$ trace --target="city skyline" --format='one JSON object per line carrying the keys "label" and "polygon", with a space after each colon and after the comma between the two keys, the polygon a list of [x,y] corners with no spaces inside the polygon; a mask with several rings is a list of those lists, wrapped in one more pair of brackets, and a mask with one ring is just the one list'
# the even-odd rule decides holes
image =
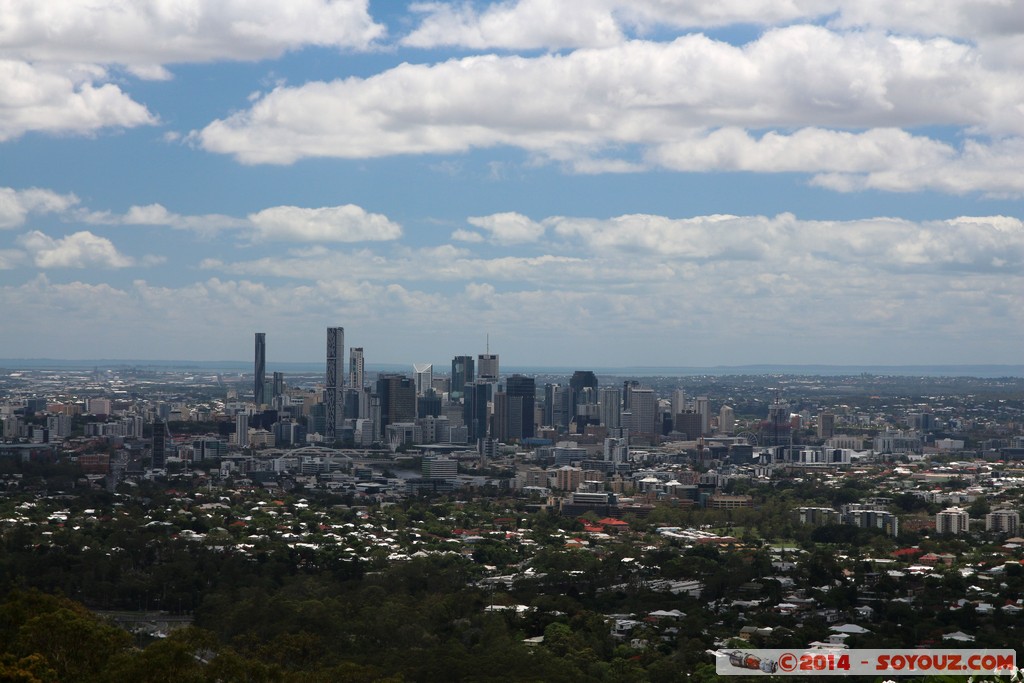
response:
{"label": "city skyline", "polygon": [[342,325],[370,364],[431,363],[442,373],[455,354],[499,353],[503,367],[712,367],[756,364],[899,365],[1019,364],[1024,343],[1024,50],[1024,20],[1011,4],[954,2],[927,8],[848,0],[763,5],[611,0],[401,3],[307,0],[289,7],[196,5],[175,14],[149,2],[39,3],[14,0],[0,58],[0,302],[7,312],[1,355],[12,358],[246,360],[255,329],[267,331],[270,362],[315,362],[323,356],[324,328]]}

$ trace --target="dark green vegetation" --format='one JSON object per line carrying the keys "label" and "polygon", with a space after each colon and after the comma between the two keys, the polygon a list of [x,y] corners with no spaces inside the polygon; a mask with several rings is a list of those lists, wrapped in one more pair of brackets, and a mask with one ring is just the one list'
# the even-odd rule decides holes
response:
{"label": "dark green vegetation", "polygon": [[[793,524],[792,506],[859,499],[870,488],[859,481],[835,488],[802,481],[775,487],[749,487],[758,505],[753,509],[721,511],[659,507],[647,520],[630,519],[631,529],[570,550],[566,542],[581,536],[582,523],[545,512],[528,513],[511,501],[413,501],[362,511],[340,506],[333,499],[272,499],[267,492],[142,490],[130,495],[81,490],[45,497],[20,493],[0,501],[0,681],[665,681],[714,679],[713,660],[705,651],[737,640],[742,626],[773,627],[770,635],[754,635],[747,647],[799,647],[828,636],[827,611],[833,610],[854,621],[853,608],[867,599],[877,612],[870,620],[859,619],[871,632],[851,638],[852,647],[943,647],[942,635],[960,630],[975,634],[977,646],[1007,647],[1024,641],[1021,617],[999,611],[980,615],[971,603],[955,608],[971,583],[981,583],[993,604],[1024,597],[1024,572],[1015,564],[982,581],[940,568],[935,576],[891,576],[868,559],[888,556],[898,543],[876,532],[833,526],[814,529]],[[191,616],[192,625],[155,638],[115,628],[89,609]],[[956,552],[965,566],[1001,567],[1005,560],[994,544],[915,536],[904,538],[936,552]],[[657,525],[697,526],[706,524],[739,540],[730,546],[690,545],[653,533]],[[659,580],[700,581],[705,588],[700,598],[672,594]],[[791,615],[773,607],[796,593],[813,603],[814,607]],[[612,634],[617,621],[628,618],[635,623],[618,637]],[[683,617],[649,618],[655,610],[679,610]]]}

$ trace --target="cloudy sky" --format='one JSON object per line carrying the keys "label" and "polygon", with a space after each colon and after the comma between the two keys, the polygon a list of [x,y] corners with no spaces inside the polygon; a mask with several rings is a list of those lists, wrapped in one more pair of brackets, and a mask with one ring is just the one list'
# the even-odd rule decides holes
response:
{"label": "cloudy sky", "polygon": [[1021,363],[1024,331],[1024,18],[1017,0],[718,0],[508,0],[501,2],[310,0],[0,0],[0,358],[249,359],[254,331],[267,332],[268,362],[321,359],[327,325],[344,325],[348,344],[365,346],[368,363],[445,362],[456,354],[483,352],[486,334],[505,365],[602,366],[644,365]]}

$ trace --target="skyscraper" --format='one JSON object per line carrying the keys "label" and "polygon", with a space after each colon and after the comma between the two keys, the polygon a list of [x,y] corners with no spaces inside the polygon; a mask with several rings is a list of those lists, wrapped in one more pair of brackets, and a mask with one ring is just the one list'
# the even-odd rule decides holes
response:
{"label": "skyscraper", "polygon": [[325,397],[326,417],[325,423],[326,432],[325,436],[330,442],[338,439],[338,429],[341,416],[339,409],[343,404],[342,396],[344,376],[344,327],[332,327],[327,329]]}
{"label": "skyscraper", "polygon": [[265,333],[255,333],[254,385],[254,403],[258,406],[265,403],[266,346]]}
{"label": "skyscraper", "polygon": [[[151,465],[153,469],[162,469],[166,467],[166,432],[167,428],[166,423],[160,420],[155,420],[153,424],[152,441],[152,454]],[[259,333],[258,337],[264,336]]]}
{"label": "skyscraper", "polygon": [[417,396],[424,396],[428,390],[432,389],[432,383],[433,377],[432,364],[413,364],[416,392]]}
{"label": "skyscraper", "polygon": [[360,390],[364,387],[364,355],[362,347],[353,347],[350,349],[349,372],[349,378],[348,387]]}
{"label": "skyscraper", "polygon": [[694,411],[701,415],[701,433],[702,435],[710,433],[710,406],[708,396],[697,396],[694,401]]}
{"label": "skyscraper", "polygon": [[[598,380],[594,372],[590,371],[576,370],[569,380],[570,393],[569,406],[570,410],[569,421],[575,420],[581,413],[578,406],[587,402],[597,402]],[[585,424],[587,420],[580,420],[580,424]],[[592,390],[588,394],[587,389]]]}
{"label": "skyscraper", "polygon": [[599,415],[600,423],[610,429],[615,429],[621,426],[620,420],[621,408],[621,390],[617,387],[606,387],[599,390]]}
{"label": "skyscraper", "polygon": [[720,409],[719,416],[719,433],[724,434],[731,434],[735,429],[735,413],[733,407],[724,404]]}
{"label": "skyscraper", "polygon": [[275,398],[283,395],[285,390],[284,373],[282,372],[273,372],[273,397]]}
{"label": "skyscraper", "polygon": [[394,423],[411,422],[416,419],[416,394],[414,382],[408,377],[397,374],[382,374],[377,381],[377,393],[380,403],[380,415],[378,426],[379,435],[383,435],[387,426]]}
{"label": "skyscraper", "polygon": [[474,367],[474,359],[470,356],[455,356],[452,361],[451,380],[451,384],[449,394],[450,399],[454,401],[462,398],[465,390],[465,386],[474,382],[475,378]]}
{"label": "skyscraper", "polygon": [[495,385],[486,380],[478,380],[467,384],[464,388],[465,393],[464,400],[464,422],[467,429],[468,437],[472,442],[487,436],[489,419],[488,404],[491,398],[491,392]]}
{"label": "skyscraper", "polygon": [[476,375],[478,379],[484,379],[492,381],[497,381],[499,374],[499,358],[497,354],[491,354],[487,353],[478,355],[477,362]]}
{"label": "skyscraper", "polygon": [[671,398],[671,411],[673,418],[677,415],[684,412],[686,409],[686,395],[684,389],[677,389],[673,391]]}
{"label": "skyscraper", "polygon": [[656,435],[656,429],[655,425],[658,412],[657,407],[657,399],[652,388],[634,388],[630,387],[631,399],[631,409],[636,431],[645,435]]}
{"label": "skyscraper", "polygon": [[[533,437],[535,433],[534,416],[534,410],[536,398],[535,378],[518,374],[514,374],[506,379],[506,393],[508,403],[507,424],[501,426],[504,430],[507,426],[507,439],[519,440]],[[497,423],[497,404],[495,404],[496,421]]]}

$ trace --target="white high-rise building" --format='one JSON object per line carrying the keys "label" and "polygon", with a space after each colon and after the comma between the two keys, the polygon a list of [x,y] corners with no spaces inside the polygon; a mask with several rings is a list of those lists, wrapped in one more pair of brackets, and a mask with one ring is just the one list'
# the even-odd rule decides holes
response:
{"label": "white high-rise building", "polygon": [[348,385],[350,388],[361,389],[364,387],[364,355],[362,347],[350,347],[349,370],[349,378]]}
{"label": "white high-rise building", "polygon": [[1019,512],[1007,509],[999,509],[988,513],[985,517],[986,531],[1013,535],[1017,534],[1019,527]]}
{"label": "white high-rise building", "polygon": [[245,413],[240,413],[236,415],[236,444],[242,448],[248,447],[249,414]]}
{"label": "white high-rise building", "polygon": [[325,395],[326,431],[325,438],[329,441],[337,440],[338,430],[343,420],[344,358],[344,327],[332,327],[327,329],[326,368]]}
{"label": "white high-rise building", "polygon": [[686,395],[684,389],[677,389],[673,391],[671,398],[671,412],[673,419],[677,415],[684,412],[686,409]]}
{"label": "white high-rise building", "polygon": [[720,408],[719,419],[719,433],[724,434],[731,434],[735,429],[735,414],[733,409],[729,405],[724,405]]}
{"label": "white high-rise building", "polygon": [[614,387],[604,387],[599,390],[599,416],[600,424],[610,429],[615,429],[621,427],[621,389]]}
{"label": "white high-rise building", "polygon": [[423,396],[428,389],[432,389],[433,378],[432,369],[432,364],[413,364],[415,383],[415,387],[417,396]]}
{"label": "white high-rise building", "polygon": [[969,513],[964,509],[957,507],[951,507],[936,514],[936,532],[941,534],[944,533],[956,534],[967,533],[969,530]]}

